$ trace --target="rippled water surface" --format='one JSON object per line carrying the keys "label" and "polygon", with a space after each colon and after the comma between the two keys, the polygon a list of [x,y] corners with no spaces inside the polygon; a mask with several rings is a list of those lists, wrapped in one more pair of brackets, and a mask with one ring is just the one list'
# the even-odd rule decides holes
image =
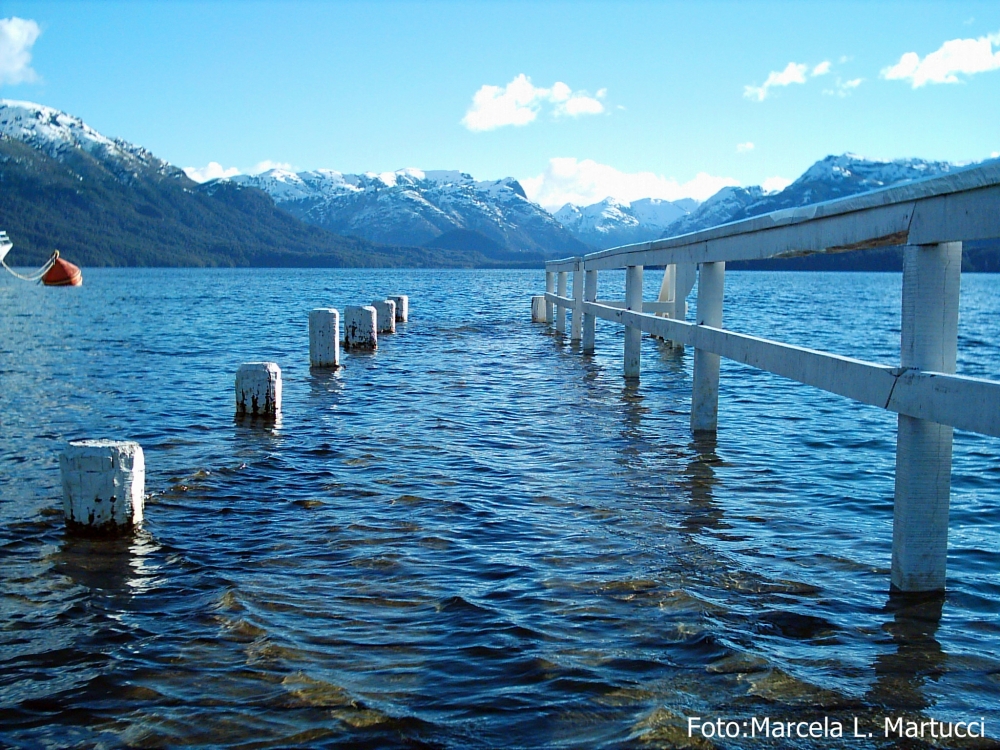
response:
{"label": "rippled water surface", "polygon": [[[723,362],[718,441],[693,441],[688,430],[691,356],[645,338],[641,383],[626,384],[621,375],[622,330],[600,322],[594,357],[529,321],[528,297],[543,287],[542,271],[89,270],[82,289],[52,289],[0,281],[0,744],[18,747],[650,747],[881,746],[881,716],[986,722],[987,735],[1000,738],[1000,440],[959,432],[955,439],[948,592],[943,601],[899,601],[888,596],[895,434],[895,416],[735,364]],[[898,363],[900,276],[891,274],[729,273],[725,325],[734,329],[886,363]],[[69,439],[124,437],[141,442],[147,459],[147,521],[138,537],[120,542],[79,540],[64,535],[57,455]],[[309,308],[360,303],[392,293],[410,294],[412,318],[373,355],[345,355],[339,372],[309,371],[306,320]],[[686,716],[859,721],[877,732],[871,740],[688,740]],[[1000,379],[1000,277],[964,276],[959,372]],[[271,427],[233,421],[233,376],[240,362],[278,361],[285,381],[283,418]],[[622,297],[623,275],[607,273],[600,296]],[[655,298],[659,274],[647,273],[647,298]]]}

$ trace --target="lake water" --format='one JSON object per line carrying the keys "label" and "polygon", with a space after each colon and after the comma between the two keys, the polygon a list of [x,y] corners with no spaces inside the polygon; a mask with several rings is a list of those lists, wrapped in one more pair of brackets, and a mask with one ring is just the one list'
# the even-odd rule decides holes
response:
{"label": "lake water", "polygon": [[[1000,738],[1000,440],[959,432],[955,436],[948,592],[944,600],[900,601],[889,596],[895,415],[723,361],[718,440],[693,442],[688,430],[691,357],[644,338],[642,382],[627,384],[621,376],[622,328],[598,322],[597,353],[590,357],[530,319],[529,298],[545,286],[542,271],[196,270],[86,269],[82,289],[51,289],[0,279],[0,745],[18,747],[651,747],[884,747],[882,716],[985,722],[987,736]],[[726,327],[885,363],[898,363],[900,275],[731,273],[727,275]],[[144,530],[128,542],[68,538],[63,529],[57,455],[68,440],[86,437],[134,438],[145,448],[148,497]],[[311,307],[355,304],[393,293],[410,294],[411,318],[373,354],[345,355],[339,372],[309,371],[306,319]],[[960,322],[959,373],[1000,379],[1000,277],[965,275]],[[689,716],[779,721],[826,718],[873,732],[873,739],[687,739]],[[285,382],[283,418],[273,427],[233,421],[233,376],[240,362],[278,361]],[[600,297],[623,298],[623,274],[606,273]],[[655,298],[660,274],[646,273],[646,298]]]}

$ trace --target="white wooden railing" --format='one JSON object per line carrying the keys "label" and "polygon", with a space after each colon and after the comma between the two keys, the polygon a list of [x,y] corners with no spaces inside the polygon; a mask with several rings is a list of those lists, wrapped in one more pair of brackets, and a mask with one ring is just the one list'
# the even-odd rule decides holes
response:
{"label": "white wooden railing", "polygon": [[[639,378],[642,331],[694,350],[691,427],[695,432],[717,430],[720,356],[897,413],[898,424],[891,582],[893,589],[910,592],[942,590],[945,584],[953,427],[1000,437],[1000,382],[955,375],[962,242],[1000,238],[1000,161],[993,161],[947,175],[809,206],[781,211],[678,236],[546,263],[546,294],[532,299],[532,315],[535,322],[555,322],[556,331],[566,333],[566,313],[571,312],[570,340],[579,341],[585,354],[594,350],[596,318],[625,325],[624,377]],[[729,331],[722,328],[725,262],[851,251],[904,245],[900,365],[878,364]],[[622,268],[626,270],[625,301],[597,301],[597,272]],[[644,266],[666,267],[657,302],[641,299]],[[698,284],[695,323],[686,322],[686,299],[694,284],[697,269]],[[573,274],[572,295],[567,295],[567,276]]]}

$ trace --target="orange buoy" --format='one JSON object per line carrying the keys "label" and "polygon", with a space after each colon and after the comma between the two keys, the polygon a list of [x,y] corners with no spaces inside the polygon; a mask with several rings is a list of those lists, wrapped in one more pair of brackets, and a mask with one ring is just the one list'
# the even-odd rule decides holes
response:
{"label": "orange buoy", "polygon": [[77,286],[82,285],[82,272],[77,266],[64,260],[59,257],[58,251],[56,251],[54,261],[51,267],[42,277],[42,283],[49,286]]}

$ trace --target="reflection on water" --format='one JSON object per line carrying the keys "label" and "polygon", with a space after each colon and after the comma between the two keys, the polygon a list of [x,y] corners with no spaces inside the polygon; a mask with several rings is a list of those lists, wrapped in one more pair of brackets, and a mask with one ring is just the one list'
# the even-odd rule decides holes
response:
{"label": "reflection on water", "polygon": [[722,460],[716,452],[717,438],[715,434],[699,432],[693,436],[689,447],[691,456],[685,471],[685,484],[690,497],[690,512],[684,515],[680,527],[691,533],[696,533],[707,527],[713,528],[718,526],[723,516],[723,509],[713,502],[713,487],[718,483],[715,467],[721,464]]}
{"label": "reflection on water", "polygon": [[934,701],[926,695],[923,689],[926,682],[939,679],[946,671],[946,656],[935,636],[939,626],[945,601],[943,596],[919,596],[894,593],[890,597],[884,611],[893,617],[883,625],[883,629],[891,638],[895,651],[878,655],[874,665],[876,679],[867,697],[879,706],[916,711],[930,708]]}
{"label": "reflection on water", "polygon": [[[987,734],[997,734],[1000,587],[994,558],[1000,538],[1000,440],[956,435],[949,590],[945,600],[887,599],[895,420],[889,415],[723,362],[718,436],[689,435],[690,353],[644,338],[642,381],[622,380],[622,329],[599,322],[594,355],[528,321],[528,296],[542,287],[541,272],[92,270],[76,295],[0,284],[0,744],[21,747],[399,747],[763,747],[761,740],[705,743],[688,739],[686,717],[860,718],[874,726],[883,714],[958,720],[986,716]],[[898,344],[898,275],[728,274],[727,325],[751,333],[891,363]],[[100,436],[135,438],[147,454],[146,528],[131,541],[80,540],[63,533],[57,455],[67,439]],[[309,369],[304,322],[308,309],[409,292],[412,319],[374,353],[345,353],[339,371]],[[1000,357],[995,325],[1000,280],[963,278],[961,372],[995,377]],[[278,361],[283,374],[283,412],[278,420],[234,419],[232,378],[241,361]],[[853,300],[852,317],[831,330],[815,325],[815,310],[839,309],[845,297]],[[267,311],[253,340],[232,337],[250,308]],[[622,298],[623,278],[602,273],[600,298]],[[844,748],[878,743],[845,739]],[[647,273],[650,299],[659,280]]]}

